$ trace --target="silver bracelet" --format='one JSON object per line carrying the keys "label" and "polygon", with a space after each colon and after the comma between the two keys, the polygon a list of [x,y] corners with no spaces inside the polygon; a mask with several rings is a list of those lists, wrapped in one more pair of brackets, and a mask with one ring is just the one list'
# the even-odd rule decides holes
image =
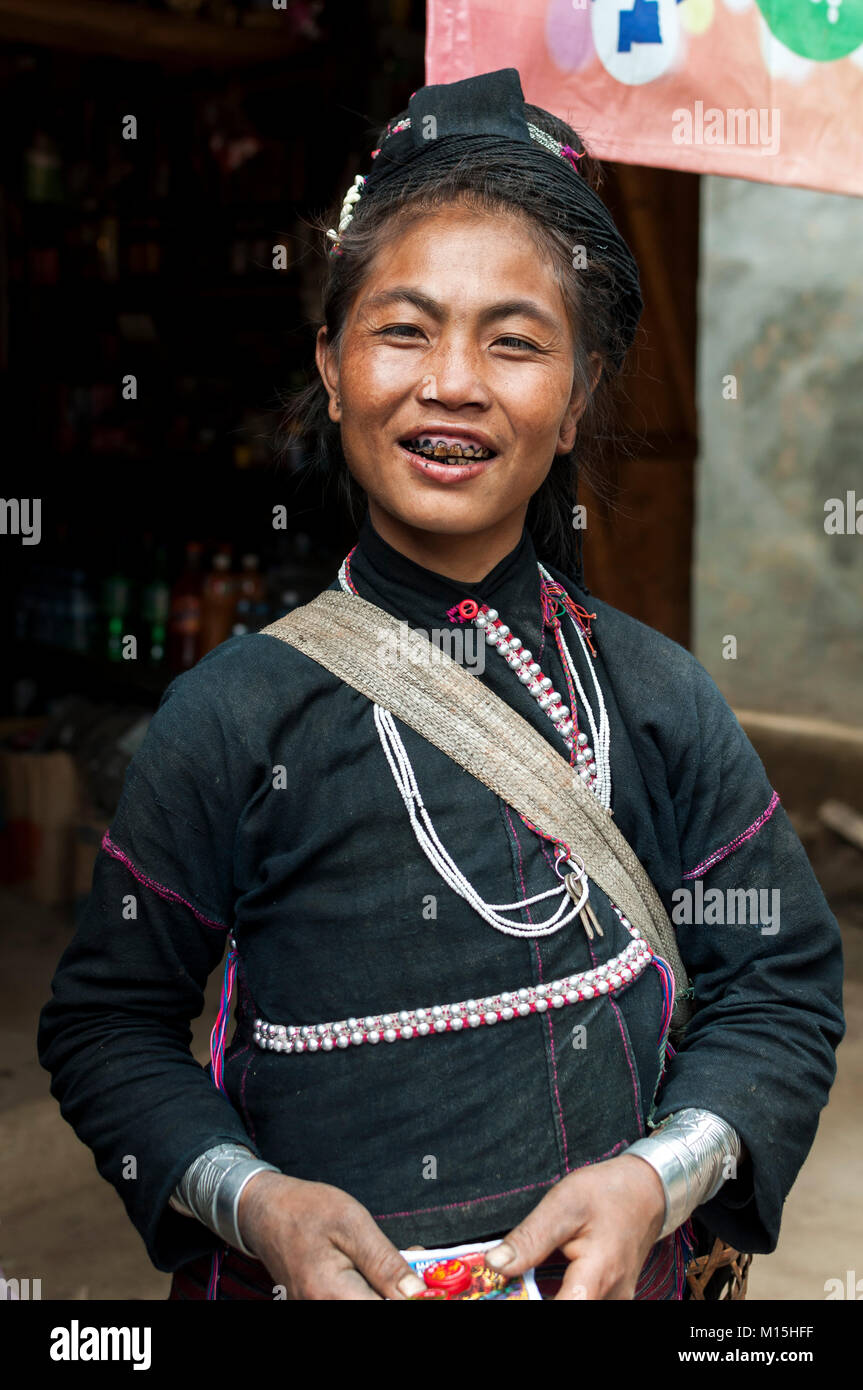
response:
{"label": "silver bracelet", "polygon": [[688,1107],[672,1115],[647,1137],[638,1140],[624,1151],[644,1159],[658,1173],[665,1195],[665,1215],[659,1238],[665,1237],[680,1226],[696,1208],[713,1198],[731,1173],[741,1155],[741,1140],[734,1127],[708,1111]]}
{"label": "silver bracelet", "polygon": [[280,1169],[255,1157],[248,1148],[236,1143],[224,1143],[212,1147],[197,1157],[189,1166],[169,1199],[169,1205],[181,1214],[196,1218],[226,1242],[253,1259],[258,1257],[245,1244],[240,1234],[237,1219],[240,1196],[250,1179],[262,1171],[280,1173]]}

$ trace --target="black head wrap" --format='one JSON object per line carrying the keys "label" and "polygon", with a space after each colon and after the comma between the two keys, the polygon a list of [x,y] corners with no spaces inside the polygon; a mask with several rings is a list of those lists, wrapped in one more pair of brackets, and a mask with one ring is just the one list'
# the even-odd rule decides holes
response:
{"label": "black head wrap", "polygon": [[455,169],[465,160],[481,162],[485,150],[508,151],[514,167],[526,173],[536,194],[536,204],[589,252],[599,249],[611,273],[623,347],[614,362],[618,369],[634,337],[643,307],[636,261],[602,200],[577,172],[577,154],[528,122],[518,70],[508,68],[451,83],[422,87],[410,98],[408,119],[391,125],[366,177],[358,180],[345,202],[340,233],[359,202],[374,197],[375,190],[396,180],[404,196],[420,189],[430,164],[440,173]]}

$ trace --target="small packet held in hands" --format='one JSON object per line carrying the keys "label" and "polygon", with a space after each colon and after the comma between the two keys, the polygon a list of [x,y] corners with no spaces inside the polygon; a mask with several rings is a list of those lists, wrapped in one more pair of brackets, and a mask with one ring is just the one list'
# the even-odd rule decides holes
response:
{"label": "small packet held in hands", "polygon": [[486,1265],[484,1253],[500,1244],[498,1240],[446,1248],[401,1251],[402,1256],[426,1284],[426,1292],[413,1296],[417,1301],[425,1299],[445,1301],[473,1301],[483,1299],[525,1301],[542,1299],[536,1284],[533,1269],[512,1278],[496,1272]]}

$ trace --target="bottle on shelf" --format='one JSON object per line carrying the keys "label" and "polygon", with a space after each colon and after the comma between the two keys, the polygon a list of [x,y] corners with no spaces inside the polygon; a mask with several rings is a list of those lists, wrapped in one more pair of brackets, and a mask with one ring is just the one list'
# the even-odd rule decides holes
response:
{"label": "bottle on shelf", "polygon": [[253,630],[253,604],[248,598],[238,598],[231,632],[232,636],[246,635]]}
{"label": "bottle on shelf", "polygon": [[266,581],[260,570],[260,564],[259,557],[255,554],[247,554],[242,557],[241,564],[241,571],[237,579],[237,590],[239,598],[250,600],[253,603],[259,603],[266,599]]}
{"label": "bottle on shelf", "polygon": [[61,159],[56,143],[46,131],[35,131],[29,146],[25,153],[25,197],[32,203],[58,203],[62,201],[63,195]]}
{"label": "bottle on shelf", "polygon": [[71,575],[71,581],[68,593],[68,631],[67,644],[71,650],[80,654],[87,654],[90,650],[93,638],[93,629],[96,611],[88,589],[86,575],[83,570],[74,570]]}
{"label": "bottle on shelf", "polygon": [[118,569],[105,580],[103,587],[103,613],[106,621],[107,655],[109,661],[116,662],[123,660],[123,638],[127,628],[127,618],[130,600],[130,579]]}
{"label": "bottle on shelf", "polygon": [[164,662],[167,654],[167,629],[171,613],[171,591],[167,579],[167,555],[164,547],[159,547],[155,554],[152,576],[142,589],[141,614],[145,625],[146,639],[146,658],[152,666],[159,666]]}
{"label": "bottle on shelf", "polygon": [[116,282],[119,277],[119,221],[117,216],[103,216],[99,224],[95,245],[100,280],[111,283]]}
{"label": "bottle on shelf", "polygon": [[231,556],[229,548],[223,547],[214,555],[211,569],[205,576],[203,586],[200,643],[200,656],[204,655],[231,636],[237,597],[237,578],[231,571]]}
{"label": "bottle on shelf", "polygon": [[202,567],[203,545],[195,541],[187,543],[185,550],[185,568],[172,588],[168,632],[169,662],[171,670],[176,673],[190,669],[199,658],[202,614],[202,600],[204,576]]}

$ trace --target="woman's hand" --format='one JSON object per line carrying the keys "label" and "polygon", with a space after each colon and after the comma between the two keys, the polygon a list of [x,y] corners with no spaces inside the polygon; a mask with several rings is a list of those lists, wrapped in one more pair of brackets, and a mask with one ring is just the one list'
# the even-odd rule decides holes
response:
{"label": "woman's hand", "polygon": [[[664,1192],[658,1175],[642,1158],[625,1154],[581,1169],[564,1177],[494,1251],[488,1251],[487,1262],[511,1278],[540,1263],[559,1247],[570,1262],[556,1299],[568,1300],[585,1299],[632,1300],[640,1271],[662,1227],[665,1208]],[[512,1258],[499,1258],[509,1246]]]}
{"label": "woman's hand", "polygon": [[239,1230],[247,1246],[257,1254],[276,1284],[284,1286],[291,1300],[331,1300],[406,1299],[426,1287],[375,1223],[369,1212],[348,1194],[335,1187],[263,1171],[251,1179],[241,1194],[238,1212]]}

